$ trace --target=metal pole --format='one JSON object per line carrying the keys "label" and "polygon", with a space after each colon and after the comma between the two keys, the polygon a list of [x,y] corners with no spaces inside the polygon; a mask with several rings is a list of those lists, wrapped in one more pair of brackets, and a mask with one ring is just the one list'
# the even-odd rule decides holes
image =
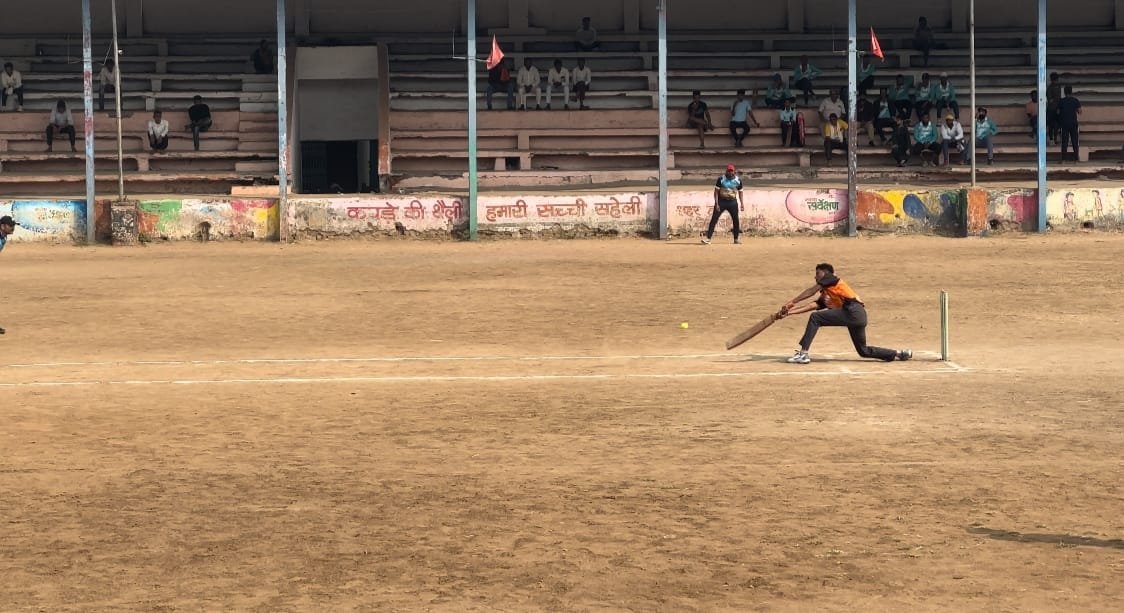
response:
{"label": "metal pole", "polygon": [[853,237],[857,235],[857,153],[858,141],[857,108],[857,63],[858,59],[857,42],[857,0],[848,0],[848,97],[847,120],[848,126],[847,135],[848,145],[847,149],[848,171],[848,236]]}
{"label": "metal pole", "polygon": [[83,91],[85,166],[86,174],[86,204],[87,244],[93,244],[96,239],[96,214],[95,191],[96,187],[94,141],[95,132],[94,127],[94,115],[92,85],[92,34],[90,0],[82,0],[83,48]]}
{"label": "metal pole", "polygon": [[1037,57],[1038,107],[1039,111],[1037,131],[1038,149],[1037,153],[1038,173],[1037,181],[1038,185],[1038,219],[1037,230],[1044,233],[1047,228],[1047,212],[1046,208],[1048,192],[1047,184],[1046,137],[1046,105],[1045,96],[1047,84],[1046,74],[1047,49],[1046,44],[1047,4],[1046,0],[1038,0],[1038,24]]}
{"label": "metal pole", "polygon": [[123,112],[122,108],[120,79],[122,67],[118,40],[118,36],[116,0],[111,0],[112,32],[112,48],[115,65],[115,97],[116,113],[118,180],[119,186],[118,201],[125,201],[124,175],[123,164]]}
{"label": "metal pole", "polygon": [[970,0],[969,5],[970,81],[970,133],[968,146],[971,147],[971,185],[976,187],[977,179],[976,120],[977,109],[976,102],[976,65],[975,42],[975,0]]}
{"label": "metal pole", "polygon": [[942,361],[948,361],[950,352],[949,347],[949,296],[947,291],[941,290],[939,295],[940,315],[941,345],[941,351]]}
{"label": "metal pole", "polygon": [[287,87],[287,52],[285,0],[277,0],[276,9],[277,44],[277,95],[278,138],[279,222],[279,239],[286,240],[290,239],[289,209],[287,197],[289,164],[288,146]]}
{"label": "metal pole", "polygon": [[477,145],[477,81],[476,64],[477,60],[476,13],[476,0],[468,0],[467,9],[467,42],[468,116],[468,214],[469,240],[476,240],[478,232],[477,221],[478,182]]}
{"label": "metal pole", "polygon": [[668,91],[667,72],[667,16],[669,0],[660,0],[658,7],[658,98],[657,102],[658,110],[658,130],[659,165],[658,172],[659,223],[658,235],[661,240],[668,238],[668,168],[669,154],[668,109],[667,95]]}

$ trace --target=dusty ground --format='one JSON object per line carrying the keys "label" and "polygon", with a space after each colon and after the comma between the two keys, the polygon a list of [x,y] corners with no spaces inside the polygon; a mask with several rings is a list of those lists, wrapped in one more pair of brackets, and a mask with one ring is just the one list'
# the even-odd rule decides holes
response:
{"label": "dusty ground", "polygon": [[[1091,235],[991,239],[751,239],[747,245],[699,246],[636,240],[578,242],[214,244],[158,245],[127,250],[11,245],[0,258],[4,281],[0,371],[0,610],[414,610],[459,611],[1120,610],[1124,605],[1124,395],[1119,273],[1124,236]],[[721,351],[723,341],[811,283],[812,265],[831,260],[869,303],[872,342],[930,352],[938,350],[937,290],[951,291],[954,366],[927,359],[889,364],[857,362],[843,330],[824,331],[812,351],[837,358],[803,367],[779,363],[793,349],[803,322],[782,321],[735,354]]]}

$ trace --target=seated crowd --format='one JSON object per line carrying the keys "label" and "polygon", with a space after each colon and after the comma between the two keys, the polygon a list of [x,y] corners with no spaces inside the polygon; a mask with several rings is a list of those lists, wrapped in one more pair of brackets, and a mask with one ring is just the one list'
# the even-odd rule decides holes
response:
{"label": "seated crowd", "polygon": [[[48,153],[53,151],[53,143],[56,136],[68,136],[72,152],[76,150],[76,129],[72,113],[64,99],[58,99],[51,111],[45,133]],[[12,62],[5,62],[0,77],[0,112],[9,110],[10,101],[16,112],[23,112],[25,89],[22,74],[15,69]],[[196,95],[186,113],[188,121],[183,129],[192,133],[194,150],[200,150],[200,134],[209,130],[213,123],[210,107],[204,103],[201,96]],[[158,109],[147,124],[147,139],[152,152],[161,152],[167,150],[170,125]],[[106,60],[99,71],[97,84],[98,110],[105,111],[107,94],[115,94],[117,85],[116,63],[111,57]],[[268,74],[274,71],[274,58],[267,41],[262,40],[249,59],[257,74]]]}
{"label": "seated crowd", "polygon": [[[920,157],[923,166],[950,164],[954,152],[962,165],[968,163],[975,148],[986,148],[988,165],[994,161],[994,137],[999,130],[985,107],[978,108],[973,128],[967,140],[960,121],[960,108],[955,87],[949,82],[948,73],[941,73],[935,83],[926,71],[915,86],[911,76],[897,74],[892,86],[880,90],[876,99],[867,98],[866,91],[874,87],[874,69],[864,60],[862,68],[856,117],[859,130],[867,135],[869,145],[887,147],[896,164],[903,167],[915,156]],[[1068,158],[1069,144],[1073,145],[1073,160],[1078,160],[1080,102],[1073,94],[1071,85],[1062,85],[1058,73],[1052,73],[1047,94],[1047,122],[1050,145],[1060,141],[1063,162]],[[805,147],[804,117],[796,108],[797,99],[780,74],[775,74],[763,98],[764,107],[779,110],[780,147]],[[818,107],[826,163],[830,165],[834,152],[848,150],[845,91],[831,90]],[[730,110],[731,118],[729,128],[734,147],[742,147],[750,131],[749,121],[761,127],[752,110],[752,100],[745,97],[745,90],[738,90]],[[705,148],[705,133],[714,129],[707,103],[702,100],[700,91],[695,90],[686,109],[686,128],[697,130],[700,148]],[[813,96],[812,81],[819,72],[803,58],[793,75],[793,82],[804,94],[806,100]],[[1038,116],[1036,92],[1029,92],[1030,101],[1025,106],[1030,138],[1035,138]]]}

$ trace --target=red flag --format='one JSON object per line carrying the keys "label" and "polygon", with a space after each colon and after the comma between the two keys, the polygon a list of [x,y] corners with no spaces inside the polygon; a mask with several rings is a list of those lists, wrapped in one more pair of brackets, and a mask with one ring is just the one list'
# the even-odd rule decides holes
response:
{"label": "red flag", "polygon": [[878,40],[872,27],[870,28],[871,44],[871,54],[875,56],[884,61],[884,55]]}
{"label": "red flag", "polygon": [[493,37],[492,49],[487,59],[486,64],[487,69],[490,70],[499,65],[504,60],[504,55],[499,46],[495,34]]}

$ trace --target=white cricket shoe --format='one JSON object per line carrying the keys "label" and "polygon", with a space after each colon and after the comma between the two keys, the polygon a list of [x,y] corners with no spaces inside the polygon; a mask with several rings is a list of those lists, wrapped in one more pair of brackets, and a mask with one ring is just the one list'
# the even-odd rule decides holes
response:
{"label": "white cricket shoe", "polygon": [[794,355],[787,360],[788,363],[799,364],[808,364],[812,361],[808,353],[802,350],[797,350]]}

